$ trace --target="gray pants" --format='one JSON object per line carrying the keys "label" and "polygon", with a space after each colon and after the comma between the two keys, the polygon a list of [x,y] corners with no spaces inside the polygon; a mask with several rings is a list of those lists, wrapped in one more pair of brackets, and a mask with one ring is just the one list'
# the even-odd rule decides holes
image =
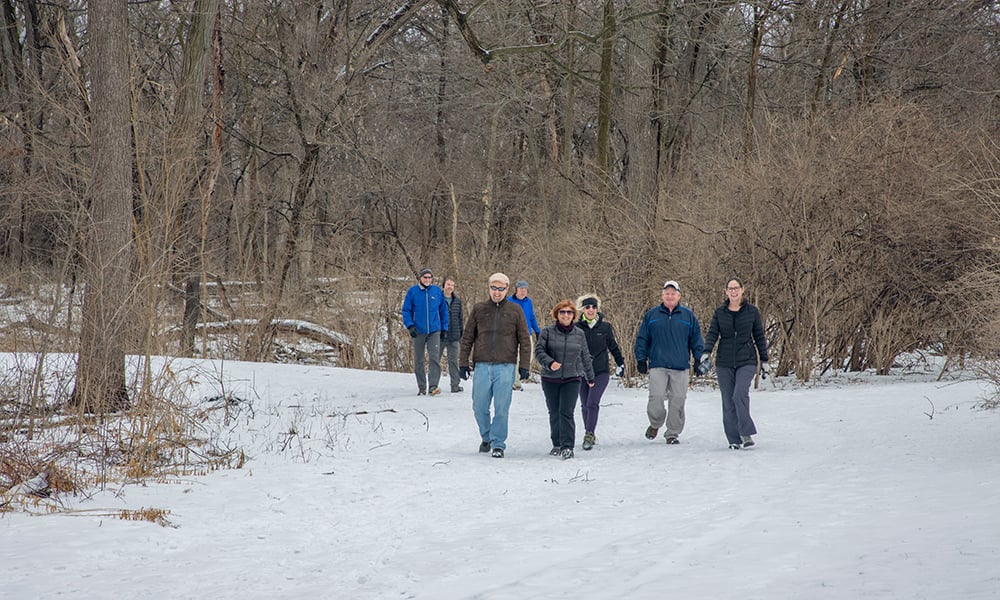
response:
{"label": "gray pants", "polygon": [[456,390],[460,385],[460,380],[459,367],[458,363],[461,341],[461,339],[451,341],[446,341],[442,343],[443,350],[447,357],[447,367],[452,391]]}
{"label": "gray pants", "polygon": [[750,400],[749,389],[757,370],[757,364],[732,368],[716,367],[717,377],[722,399],[724,432],[730,444],[737,444],[741,442],[741,437],[756,435],[757,431],[750,415]]}
{"label": "gray pants", "polygon": [[[428,385],[432,388],[438,386],[441,374],[440,357],[441,350],[440,343],[440,330],[427,334],[419,334],[413,338],[414,370],[419,390],[428,390]],[[425,374],[425,352],[429,372]]]}
{"label": "gray pants", "polygon": [[[660,368],[650,368],[649,373],[649,397],[647,405],[647,415],[651,427],[658,429],[666,423],[665,438],[678,437],[684,428],[685,420],[684,408],[689,380],[689,371]],[[665,401],[668,407],[665,410]]]}

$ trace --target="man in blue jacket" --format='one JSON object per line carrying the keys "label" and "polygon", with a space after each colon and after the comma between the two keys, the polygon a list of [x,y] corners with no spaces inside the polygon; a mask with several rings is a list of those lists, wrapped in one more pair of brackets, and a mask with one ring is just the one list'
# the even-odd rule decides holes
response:
{"label": "man in blue jacket", "polygon": [[[510,297],[510,301],[520,306],[525,316],[527,324],[529,336],[533,336],[536,340],[540,330],[535,314],[531,298],[527,296],[528,292],[528,282],[523,279],[516,281],[514,294]],[[513,390],[521,390],[521,380],[517,379],[513,386]],[[523,368],[530,371],[530,365],[520,365],[519,362],[518,369]],[[529,347],[534,348],[533,342]]]}
{"label": "man in blue jacket", "polygon": [[[413,341],[414,371],[418,385],[418,395],[440,395],[439,383],[441,373],[440,358],[442,332],[448,331],[449,317],[448,308],[442,288],[432,284],[433,274],[430,268],[425,268],[420,271],[417,284],[410,287],[406,294],[402,308],[403,322]],[[429,365],[429,373],[425,373],[425,355]]]}
{"label": "man in blue jacket", "polygon": [[[655,439],[660,427],[666,423],[665,440],[667,444],[677,444],[685,423],[684,405],[686,400],[692,356],[697,364],[705,350],[699,322],[689,308],[680,305],[680,286],[675,280],[669,280],[664,285],[661,295],[662,303],[648,311],[644,316],[637,334],[634,350],[638,373],[649,373],[649,397],[647,405],[647,414],[650,424],[645,433],[647,439]],[[664,409],[665,400],[668,408]]]}

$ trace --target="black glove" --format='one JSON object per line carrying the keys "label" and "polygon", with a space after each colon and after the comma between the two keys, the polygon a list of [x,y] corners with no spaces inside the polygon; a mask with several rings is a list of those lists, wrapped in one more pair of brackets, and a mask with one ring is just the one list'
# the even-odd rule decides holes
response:
{"label": "black glove", "polygon": [[624,365],[618,365],[614,371],[614,375],[619,378],[623,377],[624,371]]}
{"label": "black glove", "polygon": [[412,338],[415,338],[418,334],[417,328],[413,325],[411,325],[408,329],[409,333]]}
{"label": "black glove", "polygon": [[700,376],[706,375],[711,369],[713,365],[708,355],[705,355],[701,360],[695,367],[695,373]]}
{"label": "black glove", "polygon": [[648,362],[644,360],[640,361],[637,361],[637,370],[640,374],[644,374],[648,373]]}
{"label": "black glove", "polygon": [[519,376],[522,381],[526,381],[530,379],[530,372],[528,369],[520,368],[519,367],[518,372]]}
{"label": "black glove", "polygon": [[468,380],[470,375],[470,368],[468,367],[460,367],[459,372],[460,378],[463,380]]}
{"label": "black glove", "polygon": [[769,362],[765,361],[760,364],[760,373],[762,379],[766,379],[770,370]]}

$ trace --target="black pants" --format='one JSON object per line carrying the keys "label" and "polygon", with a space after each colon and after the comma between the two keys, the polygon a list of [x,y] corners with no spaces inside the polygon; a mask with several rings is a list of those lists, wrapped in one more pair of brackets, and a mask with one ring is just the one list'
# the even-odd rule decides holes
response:
{"label": "black pants", "polygon": [[542,387],[549,415],[550,435],[553,447],[564,449],[573,449],[575,444],[575,409],[580,387],[580,381],[553,382],[542,380]]}

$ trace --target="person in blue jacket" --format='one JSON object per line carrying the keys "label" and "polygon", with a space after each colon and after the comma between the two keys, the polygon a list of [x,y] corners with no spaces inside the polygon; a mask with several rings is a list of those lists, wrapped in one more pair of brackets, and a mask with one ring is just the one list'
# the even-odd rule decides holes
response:
{"label": "person in blue jacket", "polygon": [[[514,294],[510,297],[510,301],[520,306],[525,316],[528,328],[529,336],[533,336],[536,341],[540,330],[535,314],[532,300],[527,296],[528,292],[528,281],[521,279],[516,282]],[[521,379],[515,381],[513,389],[517,390],[521,390]],[[527,369],[530,365],[523,365]],[[531,344],[532,349],[535,344]],[[517,368],[521,368],[520,363]]]}
{"label": "person in blue jacket", "polygon": [[[425,268],[420,271],[417,283],[408,289],[402,307],[403,326],[408,330],[413,341],[414,371],[418,385],[418,395],[440,395],[439,383],[441,374],[440,358],[442,333],[448,331],[449,317],[448,307],[441,288],[433,284],[433,274],[430,268]],[[430,366],[425,372],[425,359]]]}
{"label": "person in blue jacket", "polygon": [[689,381],[692,356],[696,364],[700,361],[705,348],[699,323],[693,312],[689,308],[680,305],[681,294],[678,282],[669,280],[664,283],[661,295],[662,303],[651,309],[644,315],[637,334],[634,350],[638,373],[649,375],[649,397],[647,405],[647,414],[650,424],[645,433],[646,438],[651,440],[656,438],[659,428],[666,424],[665,440],[667,444],[677,444],[685,423],[684,409]]}

